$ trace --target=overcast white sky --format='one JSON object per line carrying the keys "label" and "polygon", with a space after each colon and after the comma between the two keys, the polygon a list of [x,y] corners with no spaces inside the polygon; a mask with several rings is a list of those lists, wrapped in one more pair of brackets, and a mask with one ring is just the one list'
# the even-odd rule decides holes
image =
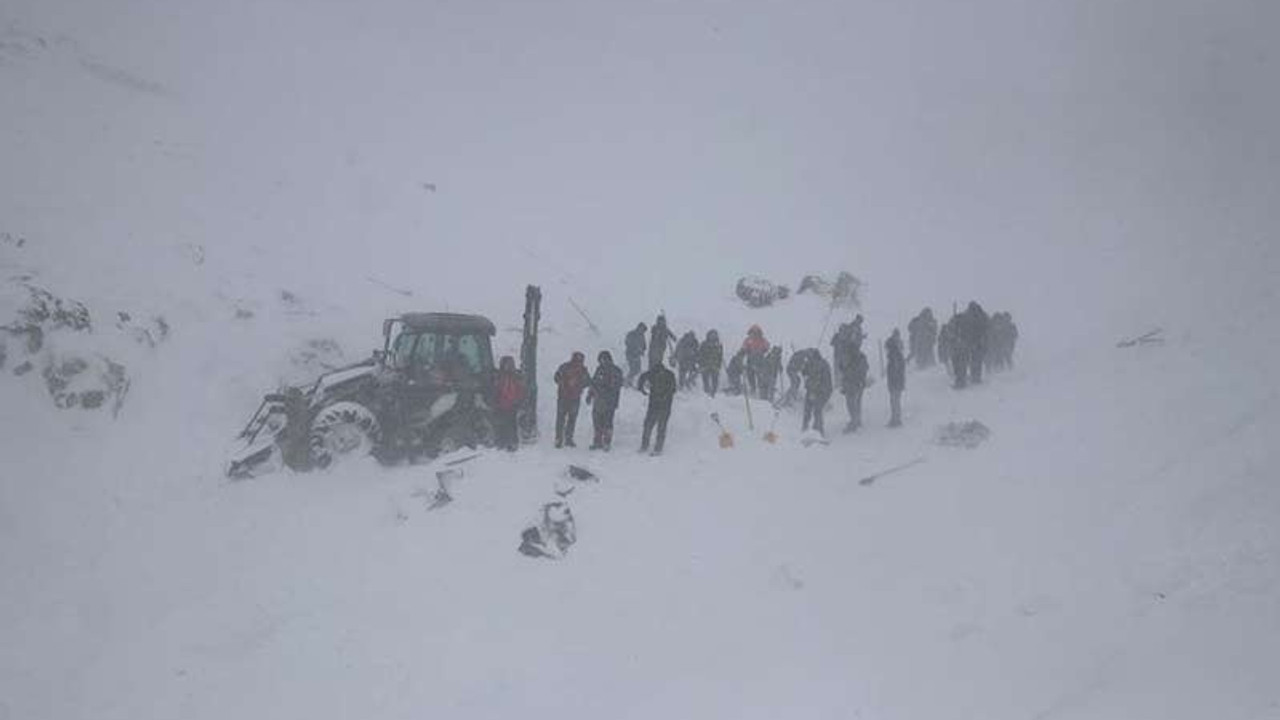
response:
{"label": "overcast white sky", "polygon": [[[998,307],[1037,307],[1043,315],[1149,313],[1179,288],[1197,274],[1219,282],[1259,268],[1274,269],[1280,183],[1280,102],[1277,97],[1279,4],[1265,0],[790,2],[226,2],[10,0],[0,12],[0,26],[75,43],[60,46],[163,87],[169,94],[140,97],[112,123],[52,127],[39,138],[7,137],[1,147],[33,166],[21,182],[6,178],[9,215],[45,226],[59,195],[114,192],[114,216],[94,220],[136,238],[193,235],[274,247],[282,257],[331,258],[335,278],[367,265],[399,282],[416,282],[427,259],[445,256],[513,266],[493,279],[497,286],[528,269],[529,254],[575,259],[574,271],[599,294],[627,289],[645,307],[704,286],[723,292],[739,272],[763,272],[793,283],[799,271],[848,267],[872,282],[871,308],[891,311],[977,296]],[[130,165],[135,145],[170,143],[184,160],[163,167]],[[66,98],[72,116],[92,98]],[[1192,286],[1181,293],[1194,299],[1208,288]]]}

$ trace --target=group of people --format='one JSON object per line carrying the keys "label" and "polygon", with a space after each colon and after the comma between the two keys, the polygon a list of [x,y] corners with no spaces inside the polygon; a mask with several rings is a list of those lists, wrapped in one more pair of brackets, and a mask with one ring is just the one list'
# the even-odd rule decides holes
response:
{"label": "group of people", "polygon": [[[725,351],[717,330],[708,330],[702,340],[691,330],[678,337],[670,329],[664,315],[659,315],[651,327],[642,322],[624,336],[625,374],[607,350],[598,354],[595,372],[588,370],[584,353],[576,352],[554,372],[557,389],[555,447],[573,447],[578,414],[583,400],[592,407],[593,439],[590,449],[609,451],[612,447],[615,416],[624,386],[633,387],[648,398],[640,450],[661,455],[676,391],[694,391],[700,378],[703,392],[714,398],[719,391],[722,370],[727,378],[725,394],[745,394],[785,408],[803,402],[802,429],[825,437],[825,409],[836,389],[843,393],[848,419],[843,431],[850,434],[862,428],[864,394],[872,383],[862,314],[839,326],[831,339],[832,363],[815,346],[793,351],[784,368],[782,346],[770,343],[759,325],[751,325],[742,343],[725,364]],[[956,389],[981,382],[983,369],[996,370],[1011,367],[1018,332],[1009,312],[988,316],[978,303],[972,302],[940,327],[928,307],[909,322],[906,348],[897,328],[884,343],[882,363],[890,400],[889,428],[902,425],[901,397],[905,389],[907,364],[913,359],[920,370],[942,363],[953,377]],[[494,403],[498,447],[514,450],[516,445],[515,415],[526,394],[511,357],[503,357],[500,365]],[[779,381],[785,372],[787,389],[779,396]],[[669,359],[676,372],[666,366]]]}
{"label": "group of people", "polygon": [[[928,307],[908,324],[912,352],[916,358],[918,367],[927,368],[940,361],[949,372],[956,388],[963,388],[972,383],[981,383],[984,371],[1006,370],[1012,367],[1019,332],[1010,312],[1000,312],[990,315],[976,301],[969,303],[965,310],[956,314],[939,328]],[[936,342],[937,361],[932,352]]]}

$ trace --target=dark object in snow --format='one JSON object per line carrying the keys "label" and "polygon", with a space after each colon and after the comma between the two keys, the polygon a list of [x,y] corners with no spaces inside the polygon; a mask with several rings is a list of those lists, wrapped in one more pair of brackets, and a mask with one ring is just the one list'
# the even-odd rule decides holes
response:
{"label": "dark object in snow", "polygon": [[431,496],[431,500],[428,504],[427,510],[434,510],[453,501],[451,489],[453,481],[465,477],[465,469],[453,467],[436,472],[438,488]]}
{"label": "dark object in snow", "polygon": [[1116,348],[1125,348],[1157,344],[1163,344],[1165,341],[1162,328],[1155,328],[1144,334],[1125,339],[1117,343]]}
{"label": "dark object in snow", "polygon": [[770,306],[776,302],[788,298],[791,290],[787,287],[757,276],[747,276],[739,279],[736,285],[735,292],[738,298],[751,308],[760,308]]}
{"label": "dark object in snow", "polygon": [[962,447],[972,449],[986,441],[991,435],[989,428],[979,421],[973,420],[965,422],[950,422],[937,428],[934,435],[935,444],[950,447]]}
{"label": "dark object in snow", "polygon": [[859,308],[861,299],[862,281],[850,273],[843,271],[837,275],[834,281],[820,275],[807,275],[802,280],[796,294],[812,293],[821,297],[829,298],[833,307]]}
{"label": "dark object in snow", "polygon": [[576,525],[571,511],[566,502],[556,501],[543,506],[539,524],[526,528],[522,533],[519,552],[527,556],[554,559],[562,558],[576,541]]}
{"label": "dark object in snow", "polygon": [[569,465],[567,471],[570,478],[580,481],[595,482],[599,481],[599,477],[589,470],[583,467],[575,465]]}
{"label": "dark object in snow", "polygon": [[908,469],[924,462],[926,458],[922,456],[908,462],[869,475],[859,480],[859,485],[868,486],[873,484],[879,479]]}

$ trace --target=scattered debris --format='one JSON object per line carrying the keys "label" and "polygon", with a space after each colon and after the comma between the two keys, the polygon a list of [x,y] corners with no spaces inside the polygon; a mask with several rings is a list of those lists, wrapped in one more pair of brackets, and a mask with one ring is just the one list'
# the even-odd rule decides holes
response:
{"label": "scattered debris", "polygon": [[599,477],[591,471],[583,467],[575,465],[569,465],[567,471],[568,476],[574,480],[586,482],[599,482]]}
{"label": "scattered debris", "polygon": [[100,341],[94,339],[92,315],[83,303],[58,296],[47,290],[22,280],[5,287],[18,291],[2,299],[12,302],[12,320],[0,328],[0,368],[13,361],[12,375],[25,376],[38,368],[54,406],[64,409],[77,408],[95,410],[109,407],[114,414],[118,413],[129,388],[129,381],[125,366],[100,352]]}
{"label": "scattered debris", "polygon": [[841,271],[834,281],[818,275],[807,275],[801,281],[797,294],[812,293],[821,297],[830,298],[833,307],[858,308],[861,304],[861,294],[864,283],[860,279],[848,272]]}
{"label": "scattered debris", "polygon": [[119,311],[117,315],[116,328],[139,344],[153,348],[168,339],[172,328],[164,317],[157,315],[144,322],[135,321],[129,312]]}
{"label": "scattered debris", "polygon": [[576,541],[576,524],[569,506],[564,501],[554,501],[543,506],[539,523],[529,527],[522,532],[519,552],[527,556],[554,559],[562,558]]}
{"label": "scattered debris", "polygon": [[865,486],[871,485],[877,480],[884,477],[907,469],[924,462],[926,458],[922,456],[908,462],[869,475],[859,480],[859,484]]}
{"label": "scattered debris", "polygon": [[789,288],[758,276],[745,276],[738,280],[735,291],[738,298],[748,306],[754,308],[768,307],[780,300],[786,299],[790,294]]}
{"label": "scattered debris", "polygon": [[1125,339],[1116,344],[1116,348],[1127,348],[1136,346],[1155,345],[1159,345],[1164,344],[1165,340],[1162,328],[1155,328],[1143,334]]}
{"label": "scattered debris", "polygon": [[962,447],[972,449],[989,439],[991,432],[989,428],[979,421],[973,420],[965,422],[950,422],[937,428],[934,435],[935,444],[950,447]]}

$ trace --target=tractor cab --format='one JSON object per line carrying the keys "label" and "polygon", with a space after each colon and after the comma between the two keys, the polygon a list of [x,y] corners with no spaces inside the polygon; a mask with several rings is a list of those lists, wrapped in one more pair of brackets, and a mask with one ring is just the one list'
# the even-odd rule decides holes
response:
{"label": "tractor cab", "polygon": [[492,322],[483,317],[445,313],[412,313],[383,321],[384,347],[381,359],[385,369],[405,378],[409,382],[439,387],[476,388],[484,386],[492,375],[494,365],[491,339],[496,332]]}

